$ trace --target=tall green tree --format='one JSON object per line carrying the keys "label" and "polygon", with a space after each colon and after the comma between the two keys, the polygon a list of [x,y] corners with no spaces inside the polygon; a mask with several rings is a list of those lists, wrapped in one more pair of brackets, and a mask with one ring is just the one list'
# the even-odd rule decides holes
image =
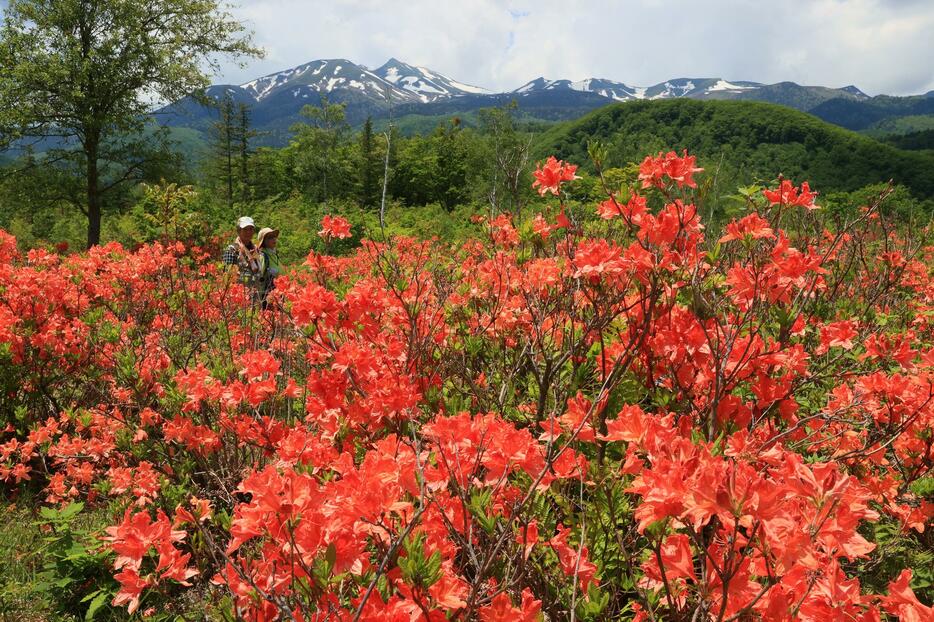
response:
{"label": "tall green tree", "polygon": [[0,34],[0,139],[6,146],[32,139],[47,147],[53,161],[70,160],[85,189],[82,209],[88,220],[87,242],[90,247],[100,242],[102,207],[106,192],[133,178],[157,150],[160,134],[147,127],[148,114],[155,102],[169,102],[203,90],[211,83],[205,69],[217,70],[220,56],[244,57],[261,55],[242,25],[229,14],[229,6],[221,0],[9,0]]}
{"label": "tall green tree", "polygon": [[359,164],[360,184],[360,204],[366,208],[373,208],[380,204],[382,184],[383,164],[374,137],[372,119],[368,116],[360,134],[360,160]]}
{"label": "tall green tree", "polygon": [[251,182],[249,168],[249,164],[253,151],[250,142],[258,134],[251,126],[250,110],[247,104],[240,102],[238,105],[236,131],[235,137],[237,148],[239,175],[239,192],[241,201],[248,201]]}
{"label": "tall green tree", "polygon": [[211,156],[205,163],[205,175],[208,182],[222,193],[229,215],[236,200],[245,201],[249,198],[249,160],[253,152],[250,141],[257,134],[250,126],[249,108],[243,102],[235,103],[228,92],[216,102],[218,117],[211,127],[210,136],[212,145]]}
{"label": "tall green tree", "polygon": [[251,172],[250,187],[254,199],[266,199],[301,191],[300,185],[296,179],[290,149],[286,148],[259,147],[249,158],[249,168]]}
{"label": "tall green tree", "polygon": [[473,137],[472,132],[463,130],[459,119],[455,118],[443,125],[439,125],[429,136],[413,136],[403,141],[399,147],[398,160],[391,181],[392,194],[409,205],[419,205],[437,203],[448,210],[469,200],[469,144]]}
{"label": "tall green tree", "polygon": [[222,188],[228,212],[232,207],[234,198],[236,138],[237,131],[236,124],[237,118],[235,114],[233,101],[229,93],[218,101],[218,120],[213,123],[211,129],[211,137],[213,144],[213,157],[209,164],[209,176],[211,180]]}
{"label": "tall green tree", "polygon": [[484,159],[489,162],[488,200],[494,211],[509,211],[519,217],[530,185],[530,156],[532,140],[531,136],[517,131],[515,120],[517,105],[514,99],[509,105],[497,108],[482,109],[479,114],[481,134],[486,138],[488,145],[488,153]]}
{"label": "tall green tree", "polygon": [[468,144],[470,140],[469,132],[463,131],[460,119],[454,116],[448,125],[437,127],[432,137],[432,143],[437,153],[438,173],[435,185],[435,198],[446,210],[451,210],[457,205],[465,203],[468,198]]}
{"label": "tall green tree", "polygon": [[303,180],[305,193],[313,198],[326,202],[329,198],[343,195],[347,188],[348,183],[355,179],[352,169],[354,164],[347,157],[344,140],[349,127],[345,117],[345,104],[331,104],[326,97],[322,97],[320,106],[306,105],[301,109],[301,115],[310,121],[294,124],[290,129],[294,132],[294,136],[288,148],[294,157],[295,174]]}

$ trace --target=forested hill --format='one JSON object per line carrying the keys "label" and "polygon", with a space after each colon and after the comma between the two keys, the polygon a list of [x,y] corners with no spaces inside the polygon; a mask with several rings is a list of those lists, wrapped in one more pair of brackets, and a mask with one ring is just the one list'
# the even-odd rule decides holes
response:
{"label": "forested hill", "polygon": [[557,125],[543,133],[536,141],[536,154],[542,157],[549,154],[575,162],[588,162],[587,145],[595,139],[605,143],[609,149],[609,166],[618,166],[641,159],[647,153],[670,149],[694,152],[709,172],[718,171],[718,182],[728,188],[757,179],[773,179],[777,171],[794,180],[809,180],[814,187],[824,190],[851,190],[890,179],[909,188],[917,198],[934,198],[934,153],[905,151],[825,122],[811,115],[781,106],[757,102],[725,101],[702,101],[682,99],[663,101],[638,101],[609,105],[586,115],[579,120]]}

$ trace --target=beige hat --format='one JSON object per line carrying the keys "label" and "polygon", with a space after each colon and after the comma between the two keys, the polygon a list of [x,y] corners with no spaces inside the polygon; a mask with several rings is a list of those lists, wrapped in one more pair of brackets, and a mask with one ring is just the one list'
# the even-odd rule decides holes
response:
{"label": "beige hat", "polygon": [[260,230],[258,234],[257,241],[257,246],[262,248],[264,240],[267,236],[275,237],[279,235],[279,230],[266,227]]}

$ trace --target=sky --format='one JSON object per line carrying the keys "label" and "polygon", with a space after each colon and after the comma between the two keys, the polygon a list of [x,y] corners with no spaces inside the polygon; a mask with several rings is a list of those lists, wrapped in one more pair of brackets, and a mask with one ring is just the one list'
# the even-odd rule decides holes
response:
{"label": "sky", "polygon": [[460,81],[498,91],[511,90],[538,76],[576,80],[592,77],[607,78],[642,87],[678,77],[714,77],[770,83],[788,80],[802,84],[838,87],[853,84],[870,94],[917,94],[934,89],[934,0],[532,0],[327,0],[236,0],[232,12],[253,30],[255,42],[267,50],[265,59],[249,61],[245,67],[226,62],[215,82],[238,83],[320,58],[345,58],[375,69],[392,56],[411,64],[425,66]]}

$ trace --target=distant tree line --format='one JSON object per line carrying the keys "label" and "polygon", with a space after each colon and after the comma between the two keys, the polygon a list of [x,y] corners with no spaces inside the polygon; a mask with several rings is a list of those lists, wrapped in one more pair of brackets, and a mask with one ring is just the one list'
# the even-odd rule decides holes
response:
{"label": "distant tree line", "polygon": [[[221,103],[220,119],[215,125],[210,159],[204,164],[204,180],[232,197],[231,188],[241,187],[241,200],[259,200],[297,194],[312,202],[354,201],[364,209],[375,210],[380,203],[388,147],[388,172],[387,187],[390,198],[406,205],[438,204],[448,211],[462,204],[492,202],[496,210],[519,211],[530,193],[531,136],[519,127],[515,106],[481,110],[479,128],[466,128],[456,116],[440,124],[429,134],[402,137],[392,125],[384,132],[375,131],[372,119],[368,118],[359,131],[352,131],[345,118],[344,105],[324,99],[320,106],[306,105],[301,112],[305,120],[292,126],[292,140],[283,148],[263,147],[253,150],[248,145],[249,139],[257,134],[248,126],[248,112],[233,121],[230,102]],[[236,172],[231,162],[240,162],[240,168]]]}

